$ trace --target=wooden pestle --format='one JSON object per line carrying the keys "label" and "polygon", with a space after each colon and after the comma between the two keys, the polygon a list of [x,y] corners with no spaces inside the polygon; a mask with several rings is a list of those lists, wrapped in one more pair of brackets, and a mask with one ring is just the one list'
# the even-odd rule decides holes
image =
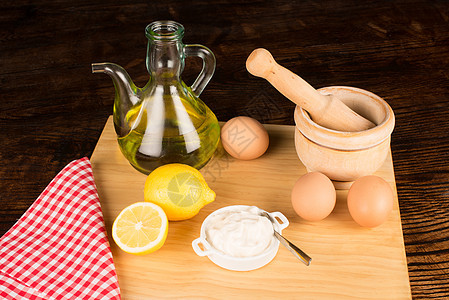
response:
{"label": "wooden pestle", "polygon": [[277,90],[290,100],[305,110],[310,114],[313,121],[322,126],[339,131],[349,131],[347,132],[362,131],[374,127],[375,124],[356,113],[333,95],[324,95],[320,93],[300,77],[277,63],[269,51],[262,48],[254,50],[249,56],[246,62],[246,67],[249,73],[255,76],[263,78],[270,82]]}

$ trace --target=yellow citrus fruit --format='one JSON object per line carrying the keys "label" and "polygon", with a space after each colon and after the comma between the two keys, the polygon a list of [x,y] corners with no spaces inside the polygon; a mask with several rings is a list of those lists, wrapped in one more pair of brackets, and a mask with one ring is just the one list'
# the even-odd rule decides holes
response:
{"label": "yellow citrus fruit", "polygon": [[153,203],[145,202],[137,202],[123,209],[114,221],[112,229],[112,236],[117,245],[125,252],[138,255],[148,254],[157,250],[162,247],[166,239],[168,231],[168,220],[166,215],[162,208]]}
{"label": "yellow citrus fruit", "polygon": [[145,182],[144,195],[145,201],[154,203],[162,207],[170,221],[176,221],[189,219],[198,214],[201,208],[215,200],[215,192],[209,188],[201,173],[196,169],[188,165],[174,163],[176,164],[169,164],[159,167],[149,174]]}

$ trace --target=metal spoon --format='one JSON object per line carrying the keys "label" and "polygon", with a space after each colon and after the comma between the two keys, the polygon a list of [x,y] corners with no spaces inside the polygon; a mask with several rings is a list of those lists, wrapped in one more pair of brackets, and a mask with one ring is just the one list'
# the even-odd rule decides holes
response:
{"label": "metal spoon", "polygon": [[279,240],[282,245],[284,246],[300,260],[306,265],[309,266],[311,262],[312,258],[310,257],[300,249],[285,238],[275,230],[274,225],[275,221],[273,217],[265,211],[260,211],[260,215],[268,218],[273,225],[273,229],[275,237]]}

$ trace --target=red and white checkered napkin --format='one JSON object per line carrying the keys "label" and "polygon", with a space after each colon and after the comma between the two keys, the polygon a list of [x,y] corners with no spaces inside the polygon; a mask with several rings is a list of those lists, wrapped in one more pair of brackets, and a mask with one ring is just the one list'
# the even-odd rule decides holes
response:
{"label": "red and white checkered napkin", "polygon": [[120,299],[120,292],[116,273],[106,233],[101,209],[90,163],[86,157],[72,162],[63,169],[52,181],[32,205],[18,221],[0,240],[0,299]]}

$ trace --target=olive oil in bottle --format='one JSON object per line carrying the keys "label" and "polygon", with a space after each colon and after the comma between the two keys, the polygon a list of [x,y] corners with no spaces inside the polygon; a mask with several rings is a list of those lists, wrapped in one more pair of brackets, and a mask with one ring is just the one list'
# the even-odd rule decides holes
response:
{"label": "olive oil in bottle", "polygon": [[[137,87],[123,68],[113,63],[98,63],[92,64],[92,72],[97,73],[105,73],[112,77],[115,88],[114,115],[114,125],[121,151],[131,165],[144,174],[148,174],[157,167],[165,164],[174,163],[186,164],[199,169],[210,160],[219,142],[220,136],[220,129],[217,119],[212,111],[198,98],[214,74],[215,68],[215,56],[207,47],[196,44],[187,45],[183,44],[184,27],[179,23],[172,21],[157,21],[148,25],[145,30],[145,34],[148,40],[146,64],[150,79],[143,88]],[[186,57],[200,57],[203,61],[203,67],[193,84],[189,87],[182,81],[181,76],[184,69]]]}
{"label": "olive oil in bottle", "polygon": [[[170,163],[181,163],[189,165],[198,169],[204,166],[211,158],[219,142],[220,130],[217,119],[213,113],[208,107],[204,105],[204,112],[197,112],[195,108],[190,106],[187,101],[181,100],[176,106],[171,100],[165,97],[165,110],[167,113],[161,125],[157,124],[158,120],[154,121],[150,118],[155,118],[153,114],[147,109],[143,105],[151,106],[151,101],[139,106],[135,109],[129,111],[127,117],[131,129],[127,135],[122,137],[118,137],[118,142],[122,153],[135,168],[141,172],[147,174],[159,166]],[[179,118],[175,115],[177,111],[186,111],[189,117]],[[184,109],[175,109],[177,105],[182,105]]]}

